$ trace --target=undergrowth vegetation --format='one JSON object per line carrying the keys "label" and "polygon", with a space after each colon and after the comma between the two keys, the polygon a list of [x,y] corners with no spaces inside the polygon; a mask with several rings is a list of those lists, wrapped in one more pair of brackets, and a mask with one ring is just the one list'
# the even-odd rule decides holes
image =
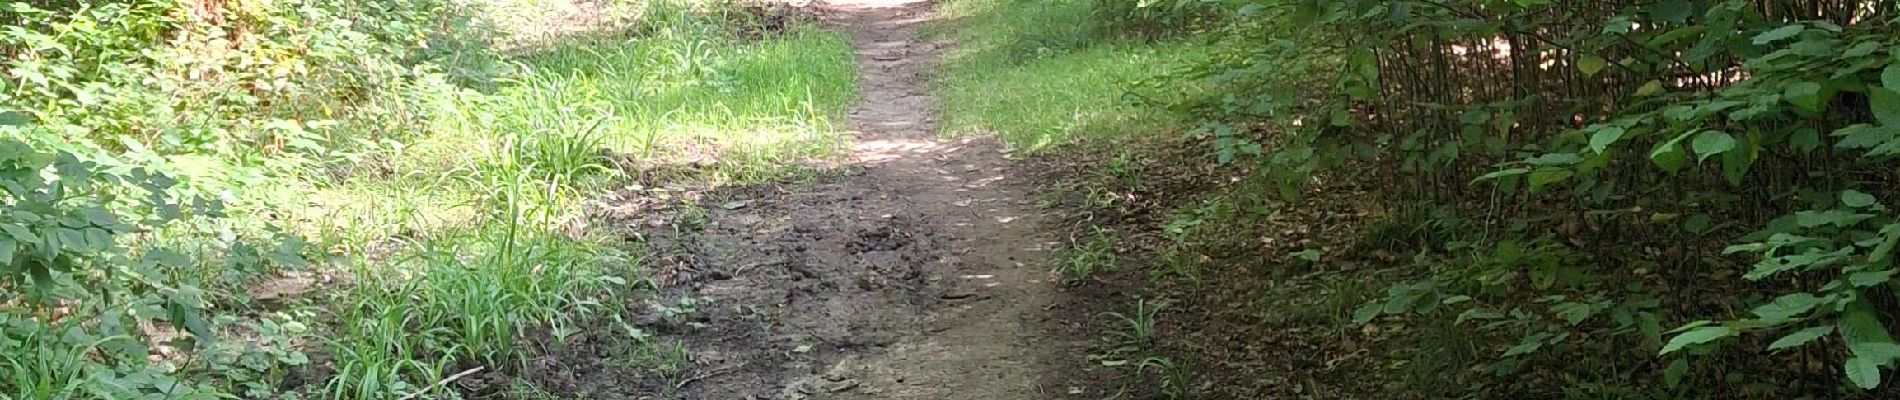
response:
{"label": "undergrowth vegetation", "polygon": [[[946,22],[935,27],[934,34],[957,43],[944,54],[937,82],[944,107],[943,131],[951,135],[994,134],[1013,150],[1030,151],[1092,139],[1108,139],[1140,133],[1173,129],[1182,121],[1162,109],[1130,106],[1138,100],[1124,88],[1130,85],[1169,86],[1187,84],[1157,73],[1186,67],[1186,61],[1205,57],[1206,47],[1186,38],[1157,44],[1141,38],[1099,37],[1092,33],[1103,28],[1092,18],[1092,9],[1087,2],[982,0],[949,2],[939,8]],[[1151,101],[1177,101],[1180,91],[1153,91]]]}
{"label": "undergrowth vegetation", "polygon": [[626,185],[696,180],[710,184],[780,178],[835,159],[846,144],[836,124],[855,91],[846,40],[747,4],[664,0],[591,2],[330,1],[223,2],[193,1],[11,2],[0,13],[0,49],[6,74],[0,81],[0,322],[0,398],[316,398],[339,399],[454,398],[483,388],[442,384],[448,377],[479,373],[506,374],[582,326],[616,316],[640,287],[639,258],[587,224],[585,206],[592,195]]}
{"label": "undergrowth vegetation", "polygon": [[[1275,394],[1333,397],[1684,398],[1892,397],[1896,361],[1894,252],[1900,233],[1892,208],[1900,114],[1900,55],[1895,28],[1900,6],[1890,1],[1793,1],[1698,0],[1583,2],[1521,1],[963,1],[948,3],[962,49],[945,58],[947,126],[954,130],[991,130],[1015,148],[1037,149],[1078,173],[1068,193],[1082,209],[1080,232],[1125,231],[1116,262],[1144,266],[1151,291],[1179,300],[1177,325],[1190,332],[1157,352],[1226,368],[1198,374],[1191,390],[1151,390],[1172,397],[1234,398]],[[1077,268],[1098,246],[1078,240],[1061,272],[1116,271],[1107,267]],[[1126,168],[1134,152],[1134,179],[1100,171]],[[1102,138],[1125,146],[1060,146]]]}

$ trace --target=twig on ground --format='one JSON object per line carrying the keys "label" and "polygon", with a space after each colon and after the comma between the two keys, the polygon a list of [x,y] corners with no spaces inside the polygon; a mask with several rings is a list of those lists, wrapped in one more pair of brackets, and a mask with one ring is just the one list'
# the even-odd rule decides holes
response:
{"label": "twig on ground", "polygon": [[680,390],[694,382],[705,379],[729,373],[743,368],[746,364],[742,363],[741,364],[731,367],[709,372],[686,378],[675,385],[674,390],[676,391]]}
{"label": "twig on ground", "polygon": [[485,370],[485,366],[480,366],[454,374],[436,382],[420,390],[404,396],[397,400],[412,400],[425,393],[427,393],[441,386],[478,372]]}

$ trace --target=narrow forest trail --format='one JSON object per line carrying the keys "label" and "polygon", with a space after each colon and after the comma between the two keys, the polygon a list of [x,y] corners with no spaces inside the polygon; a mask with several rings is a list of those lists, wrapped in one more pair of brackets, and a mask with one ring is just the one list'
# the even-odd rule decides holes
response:
{"label": "narrow forest trail", "polygon": [[881,351],[863,355],[848,373],[863,376],[867,388],[856,398],[927,399],[1030,399],[1054,397],[1057,389],[1045,387],[1045,380],[1057,378],[1060,361],[1075,357],[1067,343],[1056,338],[1043,326],[1058,294],[1047,273],[1048,252],[1057,242],[1043,224],[1032,199],[993,140],[939,140],[935,123],[936,103],[923,73],[934,64],[941,44],[920,39],[916,27],[933,16],[929,2],[889,0],[858,0],[869,4],[834,3],[833,7],[847,17],[841,21],[854,30],[862,100],[851,116],[858,138],[853,155],[867,168],[863,181],[908,204],[911,209],[935,222],[949,250],[936,272],[954,283],[940,298],[960,302],[926,317],[923,332]]}
{"label": "narrow forest trail", "polygon": [[848,172],[811,181],[723,188],[677,195],[627,194],[610,200],[606,220],[620,222],[653,251],[647,265],[663,295],[633,320],[663,340],[680,344],[692,364],[685,372],[658,380],[567,361],[550,374],[588,393],[663,393],[679,399],[1041,399],[1067,396],[1078,349],[1089,341],[1055,334],[1053,312],[1060,294],[1048,273],[1048,257],[1058,238],[1042,222],[1033,197],[993,139],[939,139],[934,124],[936,103],[924,76],[942,45],[921,38],[916,29],[932,17],[931,3],[900,0],[842,0],[826,5],[829,24],[853,34],[861,98],[849,115],[854,139]]}

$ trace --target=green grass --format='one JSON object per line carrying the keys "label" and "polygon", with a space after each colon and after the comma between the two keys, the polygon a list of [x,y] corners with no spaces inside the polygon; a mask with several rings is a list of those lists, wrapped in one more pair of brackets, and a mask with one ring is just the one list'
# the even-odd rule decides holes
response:
{"label": "green grass", "polygon": [[[291,302],[280,321],[312,325],[300,351],[322,353],[329,379],[297,389],[311,399],[389,399],[417,393],[422,398],[452,398],[453,392],[428,385],[475,364],[504,372],[595,318],[611,318],[627,300],[629,282],[638,280],[639,256],[588,228],[580,205],[649,169],[681,171],[667,176],[712,185],[782,179],[838,159],[850,143],[840,121],[856,96],[850,42],[840,34],[802,25],[758,39],[739,39],[730,33],[741,21],[706,6],[658,0],[638,3],[639,34],[580,33],[501,59],[515,66],[501,81],[464,89],[440,77],[369,89],[368,97],[416,106],[391,115],[357,115],[353,118],[387,118],[389,130],[349,145],[305,152],[215,152],[151,155],[147,162],[228,203],[230,217],[213,225],[172,228],[141,240],[190,244],[278,229],[309,239],[318,274],[337,277],[339,283]],[[61,398],[122,374],[141,373],[243,398],[267,398],[291,365],[282,360],[209,368],[188,355],[139,369],[106,367],[145,361],[145,349],[99,351],[146,339],[49,334],[89,327],[82,313],[24,337],[0,337],[0,398]],[[207,262],[160,271],[171,282],[221,282],[205,286],[214,328],[223,338],[208,358],[257,356],[257,341],[290,340],[245,329],[259,321],[239,279],[220,281],[233,272],[215,259],[218,247],[204,246]],[[651,373],[678,375],[685,348],[646,349]],[[0,313],[0,325],[45,318],[10,309]],[[100,354],[136,355],[136,360],[106,360]],[[543,7],[548,0],[521,0],[526,8]],[[555,338],[545,343],[523,339],[544,333]],[[447,70],[493,67],[442,65]]]}
{"label": "green grass", "polygon": [[[839,121],[855,94],[855,78],[845,37],[803,26],[771,40],[743,43],[692,34],[669,35],[642,40],[587,38],[556,44],[544,51],[518,60],[528,72],[495,95],[453,101],[454,117],[441,123],[453,134],[430,138],[417,145],[418,157],[405,162],[424,164],[466,164],[481,168],[517,169],[530,166],[552,176],[587,175],[591,165],[606,164],[604,151],[624,156],[650,167],[708,164],[716,168],[702,179],[718,181],[757,181],[781,176],[813,161],[838,157],[847,146]],[[471,143],[500,151],[471,155],[465,153]]]}
{"label": "green grass", "polygon": [[360,323],[340,325],[328,344],[336,356],[338,374],[326,390],[335,399],[376,398],[375,393],[410,393],[464,362],[504,369],[538,349],[522,348],[519,338],[536,328],[568,333],[578,319],[612,314],[635,261],[601,241],[553,233],[581,218],[576,205],[623,177],[622,168],[665,168],[694,163],[710,166],[687,178],[713,184],[774,179],[799,172],[807,165],[841,155],[848,139],[837,122],[856,93],[848,42],[840,35],[803,26],[763,41],[744,42],[717,37],[716,26],[689,26],[636,40],[582,37],[515,59],[525,72],[488,95],[466,92],[439,101],[434,133],[421,137],[388,161],[397,172],[390,179],[354,181],[308,193],[325,205],[304,212],[348,217],[317,230],[357,250],[379,238],[402,238],[407,248],[385,260],[362,260],[351,274],[358,283],[341,296],[348,307],[338,319]]}
{"label": "green grass", "polygon": [[1108,232],[1097,228],[1093,233],[1085,237],[1072,238],[1069,247],[1063,250],[1054,272],[1062,277],[1064,283],[1078,283],[1088,279],[1098,273],[1112,271],[1118,267],[1115,238]]}
{"label": "green grass", "polygon": [[[1162,101],[1194,93],[1194,82],[1162,76],[1183,66],[1186,61],[1205,57],[1210,48],[1189,37],[1155,42],[1099,37],[1092,33],[1091,0],[1020,1],[994,0],[953,0],[941,6],[948,22],[935,27],[932,34],[954,40],[956,44],[943,58],[938,82],[944,110],[944,131],[951,135],[995,134],[1012,149],[1032,152],[1077,141],[1113,140],[1178,130],[1183,123],[1177,115],[1152,107],[1134,105],[1139,95]],[[1126,90],[1132,82],[1152,80],[1160,90],[1146,90],[1138,94]]]}

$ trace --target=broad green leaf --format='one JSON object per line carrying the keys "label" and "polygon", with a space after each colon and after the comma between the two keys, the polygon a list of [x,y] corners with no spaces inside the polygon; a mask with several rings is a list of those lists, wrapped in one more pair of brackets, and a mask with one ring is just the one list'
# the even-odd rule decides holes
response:
{"label": "broad green leaf", "polygon": [[1881,43],[1869,40],[1857,43],[1842,54],[1846,58],[1853,58],[1864,57],[1872,54],[1879,49]]}
{"label": "broad green leaf", "polygon": [[1869,194],[1855,190],[1846,190],[1841,193],[1840,198],[1841,202],[1845,205],[1852,208],[1863,208],[1877,204],[1877,199],[1873,196]]}
{"label": "broad green leaf", "polygon": [[302,256],[294,252],[288,251],[283,251],[286,249],[278,248],[266,254],[266,258],[270,260],[275,265],[281,267],[302,267],[310,264]]}
{"label": "broad green leaf", "polygon": [[1548,185],[1566,180],[1574,175],[1572,171],[1565,169],[1560,169],[1546,168],[1534,171],[1528,175],[1528,179],[1529,189],[1534,192],[1540,191],[1544,187]]}
{"label": "broad green leaf", "polygon": [[0,223],[0,231],[3,231],[19,242],[28,243],[37,243],[42,240],[31,231],[24,227],[19,225],[6,223]]}
{"label": "broad green leaf", "polygon": [[1645,338],[1649,339],[1651,343],[1662,344],[1662,334],[1660,318],[1653,313],[1649,312],[1640,312],[1637,316],[1639,330]]}
{"label": "broad green leaf", "polygon": [[1586,76],[1593,76],[1602,71],[1607,65],[1607,60],[1599,56],[1591,54],[1587,54],[1580,57],[1577,62],[1578,69]]}
{"label": "broad green leaf", "polygon": [[1505,316],[1501,313],[1485,310],[1481,308],[1472,308],[1461,313],[1454,319],[1454,324],[1461,324],[1468,320],[1486,320],[1502,318]]}
{"label": "broad green leaf", "polygon": [[191,285],[180,285],[170,297],[168,307],[172,323],[176,326],[185,329],[194,335],[202,345],[207,345],[216,340],[215,332],[211,330],[209,324],[203,319],[203,290]]}
{"label": "broad green leaf", "polygon": [[1689,365],[1686,359],[1682,359],[1678,358],[1670,363],[1664,372],[1664,381],[1665,385],[1672,388],[1680,385],[1682,379],[1687,373],[1689,369]]}
{"label": "broad green leaf", "polygon": [[1809,312],[1821,303],[1821,299],[1809,293],[1801,292],[1781,296],[1769,303],[1755,308],[1751,311],[1766,323],[1771,324],[1778,324],[1786,322]]}
{"label": "broad green leaf", "polygon": [[1676,22],[1681,22],[1685,21],[1694,13],[1695,7],[1689,0],[1665,0],[1656,3],[1649,8],[1649,12],[1653,18],[1661,21]]}
{"label": "broad green leaf", "polygon": [[1870,287],[1887,283],[1895,274],[1896,270],[1883,270],[1879,271],[1862,271],[1853,273],[1848,276],[1848,282],[1855,287]]}
{"label": "broad green leaf", "polygon": [[1844,366],[1844,371],[1850,381],[1862,389],[1873,389],[1879,386],[1881,379],[1881,373],[1879,369],[1882,362],[1865,357],[1854,357],[1847,360]]}
{"label": "broad green leaf", "polygon": [[1541,348],[1552,335],[1546,332],[1538,332],[1526,336],[1516,345],[1508,349],[1500,357],[1510,357],[1532,353]]}
{"label": "broad green leaf", "polygon": [[1897,245],[1900,245],[1900,223],[1895,223],[1884,226],[1879,232],[1881,236],[1881,240],[1877,246],[1872,250],[1869,259],[1869,263],[1878,264],[1886,261],[1891,258]]}
{"label": "broad green leaf", "polygon": [[96,226],[103,227],[109,227],[118,225],[119,221],[116,215],[100,209],[84,209],[79,212],[85,217],[87,221]]}
{"label": "broad green leaf", "polygon": [[68,251],[77,252],[86,252],[100,250],[92,246],[87,240],[83,232],[74,229],[62,228],[52,228],[51,233],[57,238],[63,248]]}
{"label": "broad green leaf", "polygon": [[1800,226],[1809,228],[1830,225],[1841,227],[1850,227],[1875,216],[1871,214],[1858,213],[1837,209],[1831,209],[1823,211],[1803,211],[1795,213],[1796,221]]}
{"label": "broad green leaf", "polygon": [[1460,119],[1461,123],[1468,125],[1480,125],[1491,120],[1492,114],[1488,110],[1482,109],[1472,109],[1461,114]]}
{"label": "broad green leaf", "polygon": [[1858,357],[1867,358],[1885,365],[1895,354],[1893,338],[1887,331],[1870,304],[1865,300],[1859,300],[1849,304],[1837,322],[1839,332],[1851,353]]}
{"label": "broad green leaf", "polygon": [[1746,147],[1726,151],[1721,153],[1722,159],[1721,169],[1724,177],[1730,184],[1740,186],[1754,162],[1754,149],[1759,138],[1751,135],[1751,137],[1736,144]]}
{"label": "broad green leaf", "polygon": [[1732,328],[1725,326],[1706,326],[1693,329],[1677,335],[1668,342],[1659,353],[1665,355],[1682,349],[1687,346],[1707,343],[1735,335],[1736,331]]}
{"label": "broad green leaf", "polygon": [[1824,109],[1828,99],[1822,95],[1823,89],[1822,84],[1804,81],[1791,84],[1784,89],[1784,98],[1792,104],[1806,111],[1819,113]]}
{"label": "broad green leaf", "polygon": [[1608,20],[1603,28],[1602,32],[1608,34],[1625,34],[1630,32],[1634,28],[1634,23],[1629,16],[1623,15],[1617,15]]}
{"label": "broad green leaf", "polygon": [[1900,344],[1890,342],[1888,343],[1864,343],[1854,346],[1849,349],[1851,354],[1872,359],[1877,361],[1881,361],[1883,366],[1889,365],[1894,359],[1900,359]]}
{"label": "broad green leaf", "polygon": [[1364,325],[1370,322],[1381,314],[1384,308],[1383,305],[1376,303],[1369,303],[1359,307],[1354,311],[1353,316],[1354,323],[1358,325]]}
{"label": "broad green leaf", "polygon": [[1895,62],[1884,69],[1881,79],[1883,86],[1887,89],[1894,91],[1900,91],[1900,62]]}
{"label": "broad green leaf", "polygon": [[1821,145],[1820,133],[1816,130],[1811,128],[1802,128],[1794,132],[1790,137],[1790,143],[1795,149],[1805,153],[1818,149]]}
{"label": "broad green leaf", "polygon": [[1798,23],[1788,25],[1759,34],[1752,39],[1753,43],[1757,45],[1765,45],[1789,38],[1799,34],[1805,30],[1806,26]]}
{"label": "broad green leaf", "polygon": [[1634,95],[1638,97],[1643,97],[1652,96],[1664,93],[1666,89],[1661,81],[1657,80],[1652,80],[1637,89]]}
{"label": "broad green leaf", "polygon": [[1831,135],[1841,138],[1836,142],[1835,147],[1846,149],[1873,149],[1884,145],[1895,140],[1897,134],[1900,134],[1900,126],[1875,126],[1867,124],[1855,124],[1835,130]]}
{"label": "broad green leaf", "polygon": [[1873,88],[1869,90],[1869,100],[1873,115],[1887,127],[1900,126],[1900,92],[1895,91],[1900,89]]}
{"label": "broad green leaf", "polygon": [[1787,255],[1768,258],[1756,264],[1754,269],[1743,275],[1744,279],[1753,281],[1798,268],[1814,269],[1839,263],[1852,253],[1852,249],[1841,249],[1830,252],[1817,249],[1808,249],[1805,253],[1794,255]]}
{"label": "broad green leaf", "polygon": [[13,126],[18,126],[27,125],[32,123],[32,117],[24,113],[8,110],[6,111],[0,111],[0,127]]}
{"label": "broad green leaf", "polygon": [[1576,326],[1586,320],[1596,312],[1587,304],[1573,302],[1560,304],[1552,307],[1553,312],[1566,321],[1569,325]]}
{"label": "broad green leaf", "polygon": [[1503,357],[1512,357],[1532,353],[1543,347],[1543,342],[1531,341],[1526,341],[1507,349],[1507,351],[1500,356]]}
{"label": "broad green leaf", "polygon": [[148,250],[140,256],[139,265],[143,267],[163,266],[176,267],[188,267],[192,266],[192,261],[190,257],[184,254],[173,250],[161,248]]}
{"label": "broad green leaf", "polygon": [[1830,325],[1828,326],[1819,326],[1803,329],[1787,335],[1775,341],[1768,346],[1767,350],[1772,351],[1777,351],[1804,345],[1827,335],[1833,332],[1834,327]]}
{"label": "broad green leaf", "polygon": [[1596,130],[1589,139],[1589,146],[1591,150],[1599,154],[1604,153],[1610,145],[1621,139],[1626,132],[1623,128],[1611,126],[1607,126]]}
{"label": "broad green leaf", "polygon": [[1725,132],[1711,130],[1698,133],[1693,140],[1691,146],[1698,156],[1698,162],[1703,161],[1712,156],[1734,150],[1736,146],[1736,141],[1734,137]]}
{"label": "broad green leaf", "polygon": [[1685,134],[1656,145],[1649,154],[1649,157],[1654,164],[1668,172],[1673,173],[1681,170],[1688,162],[1687,154],[1682,150],[1680,142],[1689,135]]}

